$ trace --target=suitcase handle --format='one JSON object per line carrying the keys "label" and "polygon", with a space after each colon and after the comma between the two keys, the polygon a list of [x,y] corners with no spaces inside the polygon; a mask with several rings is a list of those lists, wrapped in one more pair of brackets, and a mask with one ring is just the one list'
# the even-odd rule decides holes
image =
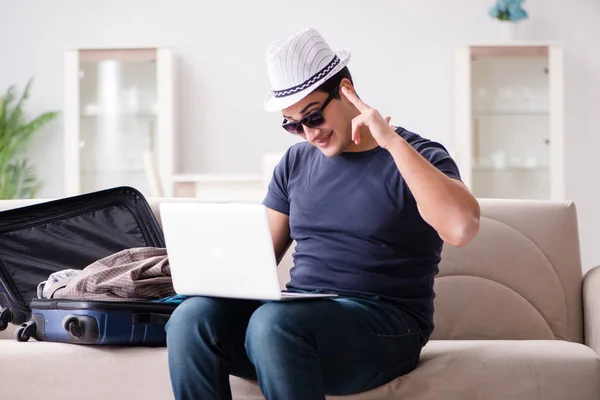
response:
{"label": "suitcase handle", "polygon": [[154,324],[165,325],[168,321],[171,315],[170,314],[150,313],[137,313],[132,315],[132,324]]}

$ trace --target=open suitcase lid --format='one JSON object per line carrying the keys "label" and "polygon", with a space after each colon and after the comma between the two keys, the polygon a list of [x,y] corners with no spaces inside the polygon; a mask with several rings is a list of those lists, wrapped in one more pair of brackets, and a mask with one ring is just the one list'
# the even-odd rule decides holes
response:
{"label": "open suitcase lid", "polygon": [[82,269],[100,259],[128,248],[143,247],[165,247],[164,237],[155,216],[143,195],[136,189],[129,187],[118,187],[0,212],[0,283],[14,304],[27,308],[31,300],[37,298],[37,287],[40,282],[47,280],[52,273],[67,269]]}

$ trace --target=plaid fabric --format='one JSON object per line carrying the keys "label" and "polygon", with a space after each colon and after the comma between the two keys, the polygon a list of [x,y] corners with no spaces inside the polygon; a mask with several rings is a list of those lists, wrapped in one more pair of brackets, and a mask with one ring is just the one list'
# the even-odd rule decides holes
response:
{"label": "plaid fabric", "polygon": [[124,250],[97,261],[86,267],[80,274],[75,277],[64,287],[54,292],[53,298],[106,301],[144,301],[153,300],[175,295],[172,283],[171,274],[167,256],[166,249],[160,248],[145,247]]}

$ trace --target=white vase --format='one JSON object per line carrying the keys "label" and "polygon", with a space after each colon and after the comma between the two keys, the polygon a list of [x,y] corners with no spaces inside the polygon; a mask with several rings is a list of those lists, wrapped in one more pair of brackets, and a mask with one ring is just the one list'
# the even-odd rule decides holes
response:
{"label": "white vase", "polygon": [[508,21],[500,21],[500,26],[502,38],[502,40],[507,41],[513,41],[517,39],[517,23]]}

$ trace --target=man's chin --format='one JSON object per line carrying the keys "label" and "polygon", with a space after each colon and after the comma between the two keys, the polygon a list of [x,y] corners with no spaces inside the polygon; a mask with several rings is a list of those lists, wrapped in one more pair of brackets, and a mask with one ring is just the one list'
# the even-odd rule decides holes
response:
{"label": "man's chin", "polygon": [[326,147],[322,147],[315,145],[326,157],[331,158],[339,155],[348,150],[352,146],[352,142],[347,143],[349,144],[341,143],[338,141],[331,143]]}
{"label": "man's chin", "polygon": [[325,148],[319,148],[319,149],[326,157],[331,158],[337,156],[343,152],[337,147],[329,147]]}

